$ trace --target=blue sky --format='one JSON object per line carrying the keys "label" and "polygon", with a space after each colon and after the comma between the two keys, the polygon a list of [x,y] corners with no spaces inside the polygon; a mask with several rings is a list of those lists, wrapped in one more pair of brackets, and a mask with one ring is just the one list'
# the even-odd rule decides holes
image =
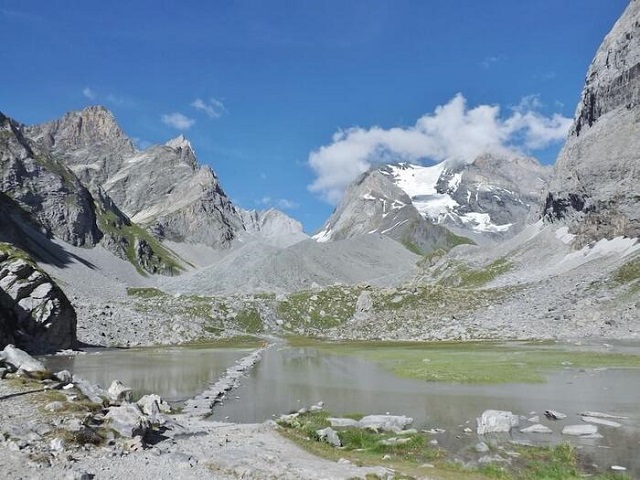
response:
{"label": "blue sky", "polygon": [[142,146],[166,141],[182,133],[192,142],[200,161],[215,169],[227,194],[243,208],[279,207],[303,223],[307,232],[314,232],[325,221],[350,178],[381,158],[429,162],[457,155],[466,160],[482,148],[522,150],[552,164],[579,97],[588,65],[603,38],[629,2],[623,0],[538,0],[530,2],[507,0],[313,0],[254,0],[87,2],[0,0],[0,66],[0,111],[26,124],[43,122],[92,104],[103,104],[113,112],[126,133]]}

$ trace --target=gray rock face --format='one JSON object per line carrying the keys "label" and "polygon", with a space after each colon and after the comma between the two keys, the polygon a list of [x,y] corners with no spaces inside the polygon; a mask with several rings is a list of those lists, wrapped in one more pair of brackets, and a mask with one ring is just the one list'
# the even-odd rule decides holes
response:
{"label": "gray rock face", "polygon": [[65,166],[35,144],[26,138],[24,127],[0,113],[0,191],[7,195],[38,222],[46,232],[76,246],[92,246],[97,243],[101,235],[96,225],[96,219],[93,209],[93,201],[88,191]]}
{"label": "gray rock face", "polygon": [[[451,209],[451,213],[442,218],[442,224],[475,238],[477,233],[498,239],[507,238],[517,233],[535,218],[543,202],[544,191],[551,174],[551,167],[542,166],[535,158],[519,156],[502,156],[486,154],[479,156],[472,164],[446,169],[441,175],[436,186],[436,191],[441,194],[449,194],[456,204]],[[469,221],[476,218],[475,226]]]}
{"label": "gray rock face", "polygon": [[76,333],[76,314],[74,308],[64,294],[48,275],[39,269],[32,263],[23,259],[17,250],[0,244],[0,306],[9,325],[8,331],[9,335],[0,339],[4,344],[14,341],[31,346],[36,349],[59,348],[74,348],[77,342]]}
{"label": "gray rock face", "polygon": [[69,166],[86,185],[99,185],[119,170],[125,158],[129,157],[136,152],[134,145],[118,125],[112,113],[101,106],[92,106],[80,111],[68,112],[63,118],[27,128],[27,134],[46,150]]}
{"label": "gray rock face", "polygon": [[180,242],[201,243],[215,247],[226,247],[243,228],[242,221],[236,209],[223,191],[215,174],[209,167],[198,165],[195,154],[190,143],[181,135],[163,145],[155,146],[124,159],[118,170],[110,175],[102,185],[104,189],[125,214],[129,216],[133,222],[150,228],[158,237]]}
{"label": "gray rock face", "polygon": [[601,239],[623,235],[633,237],[640,236],[640,185],[638,171],[640,124],[640,2],[633,0],[601,44],[588,71],[581,99],[576,111],[574,123],[566,143],[558,158],[542,214],[547,221],[565,220],[569,225],[571,233],[578,234],[577,246]]}
{"label": "gray rock face", "polygon": [[246,232],[278,247],[286,247],[309,238],[303,231],[302,224],[278,210],[272,208],[265,211],[249,210],[237,209],[240,215]]}
{"label": "gray rock face", "polygon": [[380,169],[373,169],[360,176],[347,190],[340,204],[314,239],[320,242],[343,240],[363,235],[377,234],[387,236],[421,252],[426,252],[443,247],[448,247],[452,236],[449,231],[430,222],[416,209],[408,195],[394,183],[392,179]]}
{"label": "gray rock face", "polygon": [[499,156],[486,154],[479,157],[470,165],[455,165],[447,162],[429,167],[408,164],[388,165],[375,168],[364,174],[349,187],[341,203],[321,230],[314,238],[321,242],[372,233],[382,233],[405,244],[409,243],[424,251],[442,247],[446,248],[461,241],[451,233],[469,238],[479,243],[508,238],[522,230],[540,209],[550,169],[542,166],[533,158],[514,156]]}

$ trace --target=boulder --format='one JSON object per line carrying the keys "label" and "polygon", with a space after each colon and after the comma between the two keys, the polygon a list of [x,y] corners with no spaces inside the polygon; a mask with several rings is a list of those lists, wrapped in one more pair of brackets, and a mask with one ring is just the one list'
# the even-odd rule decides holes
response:
{"label": "boulder", "polygon": [[359,425],[359,422],[353,419],[347,418],[338,418],[330,417],[326,420],[330,421],[331,427],[356,427],[356,429]]}
{"label": "boulder", "polygon": [[18,348],[13,345],[8,344],[0,354],[0,359],[15,371],[20,370],[31,373],[47,373],[48,371],[44,364],[30,356],[29,354]]}
{"label": "boulder", "polygon": [[151,394],[149,395],[145,395],[136,402],[144,414],[149,415],[154,415],[158,413],[171,413],[171,406],[158,395],[156,394]]}
{"label": "boulder", "polygon": [[107,392],[99,386],[91,384],[89,381],[77,375],[73,375],[73,383],[81,392],[84,395],[92,402],[98,404],[103,404],[105,399],[109,397],[108,392]]}
{"label": "boulder", "polygon": [[341,441],[336,431],[329,427],[324,428],[326,429],[322,429],[315,431],[321,441],[325,441],[331,445],[337,447],[341,447],[342,445]]}
{"label": "boulder", "polygon": [[546,410],[544,413],[545,417],[551,420],[560,420],[564,419],[568,416],[567,415],[553,410]]}
{"label": "boulder", "polygon": [[138,435],[143,437],[150,428],[150,423],[148,419],[136,404],[124,404],[126,405],[110,407],[108,412],[105,417],[110,427],[124,437],[132,438]]}
{"label": "boulder", "polygon": [[585,416],[583,416],[582,419],[585,422],[606,426],[614,428],[618,428],[622,426],[621,424],[612,420],[609,420],[604,418]]}
{"label": "boulder", "polygon": [[477,418],[477,434],[482,435],[490,433],[505,433],[510,431],[512,427],[517,427],[519,424],[519,420],[518,416],[509,411],[490,410],[486,410],[481,417]]}
{"label": "boulder", "polygon": [[535,424],[528,427],[521,429],[520,430],[521,433],[532,433],[545,434],[549,434],[553,433],[551,429],[541,424]]}
{"label": "boulder", "polygon": [[108,390],[109,397],[113,402],[117,403],[130,402],[131,398],[132,391],[130,387],[125,387],[122,382],[118,380],[114,380]]}
{"label": "boulder", "polygon": [[564,427],[562,431],[562,435],[577,436],[585,436],[597,434],[599,428],[595,425],[587,424],[582,424],[580,425],[569,425]]}
{"label": "boulder", "polygon": [[405,416],[385,415],[370,415],[362,418],[358,423],[359,427],[370,429],[376,431],[382,431],[399,432],[409,425],[413,423],[413,418]]}

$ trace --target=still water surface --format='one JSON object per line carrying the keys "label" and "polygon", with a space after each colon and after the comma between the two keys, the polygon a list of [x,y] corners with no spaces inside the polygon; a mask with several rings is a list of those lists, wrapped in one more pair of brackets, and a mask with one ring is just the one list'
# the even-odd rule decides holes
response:
{"label": "still water surface", "polygon": [[[612,465],[623,465],[634,478],[640,478],[640,369],[579,369],[567,367],[548,375],[546,384],[475,385],[437,383],[399,378],[368,361],[355,357],[332,354],[309,347],[298,348],[283,345],[267,349],[262,359],[223,404],[216,408],[211,419],[240,422],[259,422],[324,400],[327,410],[337,415],[349,413],[373,414],[378,413],[404,414],[415,418],[415,428],[444,428],[446,432],[435,436],[442,446],[464,458],[478,458],[473,448],[478,441],[505,443],[510,441],[549,444],[570,440],[605,471]],[[199,393],[237,359],[250,353],[248,349],[166,347],[107,351],[74,357],[50,357],[47,361],[52,369],[66,368],[104,386],[116,377],[133,388],[136,395],[154,392],[173,402],[180,402]],[[523,435],[516,429],[509,435],[478,437],[475,433],[465,434],[463,430],[467,426],[475,432],[475,418],[487,409],[509,410],[525,417],[540,415],[540,422],[553,429],[554,435]],[[598,427],[603,439],[576,439],[559,435],[563,425],[583,423],[577,413],[589,410],[624,416],[622,428]],[[567,420],[554,422],[545,419],[542,413],[549,408],[568,414]],[[619,344],[614,350],[626,353],[638,353],[640,346],[633,344]],[[551,348],[571,349],[575,347],[559,345]]]}

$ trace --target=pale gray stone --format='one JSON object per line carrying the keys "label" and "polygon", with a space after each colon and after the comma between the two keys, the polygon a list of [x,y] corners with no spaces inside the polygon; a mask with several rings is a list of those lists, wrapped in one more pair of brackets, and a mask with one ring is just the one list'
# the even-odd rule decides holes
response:
{"label": "pale gray stone", "polygon": [[487,410],[481,415],[483,416],[477,418],[477,433],[480,435],[491,433],[498,433],[509,432],[513,427],[517,427],[519,424],[519,417],[508,411],[491,410]]}

